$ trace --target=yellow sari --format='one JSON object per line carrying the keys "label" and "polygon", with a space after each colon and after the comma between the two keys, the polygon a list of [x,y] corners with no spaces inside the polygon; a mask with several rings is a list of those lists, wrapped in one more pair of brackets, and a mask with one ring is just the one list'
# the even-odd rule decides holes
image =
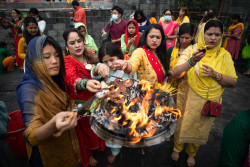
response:
{"label": "yellow sari", "polygon": [[180,24],[186,23],[190,23],[190,20],[188,16],[185,16],[181,19],[179,16],[176,21],[177,22]]}

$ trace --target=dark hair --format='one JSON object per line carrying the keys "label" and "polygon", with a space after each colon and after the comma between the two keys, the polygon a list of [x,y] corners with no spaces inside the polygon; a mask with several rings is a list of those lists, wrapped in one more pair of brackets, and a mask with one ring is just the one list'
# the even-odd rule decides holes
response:
{"label": "dark hair", "polygon": [[65,74],[65,69],[64,58],[62,50],[59,44],[50,36],[48,36],[45,41],[43,45],[43,48],[49,44],[53,46],[58,54],[59,54],[60,63],[60,67],[59,74],[55,76],[51,76],[54,82],[64,91],[65,91],[65,80],[64,82]]}
{"label": "dark hair", "polygon": [[131,6],[130,10],[136,10],[136,6],[134,5],[132,6]]}
{"label": "dark hair", "polygon": [[[186,33],[189,34],[191,35],[189,36],[193,36],[194,32],[194,28],[193,24],[189,23],[184,23],[180,26],[179,30],[177,40],[176,46],[180,49],[180,36]],[[194,44],[194,42],[192,39],[191,43]]]}
{"label": "dark hair", "polygon": [[4,48],[8,46],[7,45],[5,42],[0,42],[0,48]]}
{"label": "dark hair", "polygon": [[[35,23],[37,26],[38,27],[38,24],[35,18],[31,17],[26,17],[24,20],[24,29],[25,27],[24,33],[24,37],[27,45],[29,44],[30,40],[34,38],[34,36],[33,36],[30,34],[29,33],[27,30],[28,25],[31,23]],[[35,37],[37,36],[40,36],[41,34],[39,28],[38,29],[38,31]]]}
{"label": "dark hair", "polygon": [[172,10],[168,9],[165,9],[163,13],[164,16],[166,12],[166,11],[170,11],[172,16]]}
{"label": "dark hair", "polygon": [[[134,18],[138,23],[141,23],[145,21],[146,19],[146,18],[142,10],[138,9],[135,11]],[[142,17],[139,21],[138,19],[138,15],[139,13]]]}
{"label": "dark hair", "polygon": [[[65,41],[65,46],[68,46],[67,43],[69,35],[71,32],[76,32],[82,41],[84,42],[85,40],[84,36],[83,36],[79,30],[74,28],[71,28],[69,29],[65,31],[64,30],[63,37]],[[84,56],[86,56],[86,57],[90,63],[95,64],[98,62],[97,58],[92,56],[92,55],[85,47],[84,52]],[[68,55],[67,51],[66,50],[65,48],[65,54]]]}
{"label": "dark hair", "polygon": [[122,15],[123,15],[123,9],[121,7],[117,6],[115,6],[113,10],[117,10],[118,13]]}
{"label": "dark hair", "polygon": [[160,30],[161,36],[162,36],[162,40],[160,45],[156,50],[157,55],[166,72],[166,75],[168,75],[169,65],[170,60],[170,56],[168,55],[167,54],[166,45],[166,41],[164,32],[162,28],[159,24],[150,24],[146,29],[141,37],[139,42],[137,46],[137,48],[144,46],[148,48],[149,48],[148,44],[147,43],[147,37],[150,32],[152,29],[156,29]]}
{"label": "dark hair", "polygon": [[[21,15],[20,14],[22,13],[17,9],[12,9],[11,11],[14,10],[17,14]],[[13,23],[15,23],[15,20],[13,19],[10,21]],[[21,16],[19,16],[19,20],[23,19],[21,17]]]}
{"label": "dark hair", "polygon": [[135,24],[135,22],[133,21],[128,21],[127,26],[131,24],[131,22],[134,26]]}
{"label": "dark hair", "polygon": [[186,16],[188,16],[188,8],[186,7],[181,7],[181,10],[185,12],[185,14],[184,15],[180,17],[181,21],[183,21],[183,18]]}
{"label": "dark hair", "polygon": [[238,22],[243,22],[239,15],[237,14],[233,14],[231,17],[231,19],[236,20],[238,20]]}
{"label": "dark hair", "polygon": [[100,62],[104,62],[102,60],[105,55],[109,55],[111,57],[117,56],[118,58],[123,60],[124,58],[124,56],[119,48],[115,47],[117,46],[111,42],[106,42],[102,44],[100,48],[98,53],[98,57]]}
{"label": "dark hair", "polygon": [[72,6],[79,6],[79,2],[77,0],[73,0],[72,2]]}
{"label": "dark hair", "polygon": [[117,5],[113,6],[111,10],[113,10],[117,8],[118,7],[120,6],[115,6]]}
{"label": "dark hair", "polygon": [[222,34],[223,32],[223,25],[220,21],[216,20],[209,20],[206,24],[204,28],[204,34],[209,28],[213,27],[217,27],[220,28]]}
{"label": "dark hair", "polygon": [[37,15],[39,19],[39,20],[43,20],[43,19],[39,14],[39,13],[38,9],[34,8],[32,8],[29,10],[29,14],[32,14],[30,13]]}

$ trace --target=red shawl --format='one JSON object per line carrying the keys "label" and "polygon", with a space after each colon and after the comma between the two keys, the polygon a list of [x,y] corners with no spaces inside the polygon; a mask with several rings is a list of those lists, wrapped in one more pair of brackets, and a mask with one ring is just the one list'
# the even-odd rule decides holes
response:
{"label": "red shawl", "polygon": [[162,67],[160,63],[156,57],[151,50],[144,46],[141,48],[145,51],[149,61],[151,64],[156,74],[158,79],[158,83],[162,83],[163,82],[164,74]]}
{"label": "red shawl", "polygon": [[125,37],[125,42],[127,46],[129,37],[128,28],[128,24],[129,26],[130,22],[134,22],[135,24],[135,33],[136,37],[135,42],[135,49],[140,39],[139,30],[138,24],[136,20],[132,19],[128,21],[126,28]]}

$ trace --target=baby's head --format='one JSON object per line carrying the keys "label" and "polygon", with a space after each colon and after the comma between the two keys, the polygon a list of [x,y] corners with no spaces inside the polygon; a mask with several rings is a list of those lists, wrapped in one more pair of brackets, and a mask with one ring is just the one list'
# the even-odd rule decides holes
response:
{"label": "baby's head", "polygon": [[125,59],[124,58],[124,57],[120,49],[115,46],[112,42],[107,42],[103,44],[102,45],[99,50],[98,57],[100,62],[105,64],[112,70],[114,70],[113,66],[113,62],[120,59],[121,60]]}

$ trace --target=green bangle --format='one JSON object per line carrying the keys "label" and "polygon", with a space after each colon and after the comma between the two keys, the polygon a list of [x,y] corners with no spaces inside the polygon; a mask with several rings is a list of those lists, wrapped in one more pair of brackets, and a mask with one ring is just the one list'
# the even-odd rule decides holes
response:
{"label": "green bangle", "polygon": [[95,71],[95,70],[97,66],[98,65],[94,66],[93,71],[93,75],[96,76],[97,75]]}
{"label": "green bangle", "polygon": [[80,82],[80,87],[84,90],[88,89],[86,87],[87,82],[91,79],[82,79]]}
{"label": "green bangle", "polygon": [[197,63],[193,64],[190,57],[188,60],[188,63],[190,67],[194,67],[196,64]]}

